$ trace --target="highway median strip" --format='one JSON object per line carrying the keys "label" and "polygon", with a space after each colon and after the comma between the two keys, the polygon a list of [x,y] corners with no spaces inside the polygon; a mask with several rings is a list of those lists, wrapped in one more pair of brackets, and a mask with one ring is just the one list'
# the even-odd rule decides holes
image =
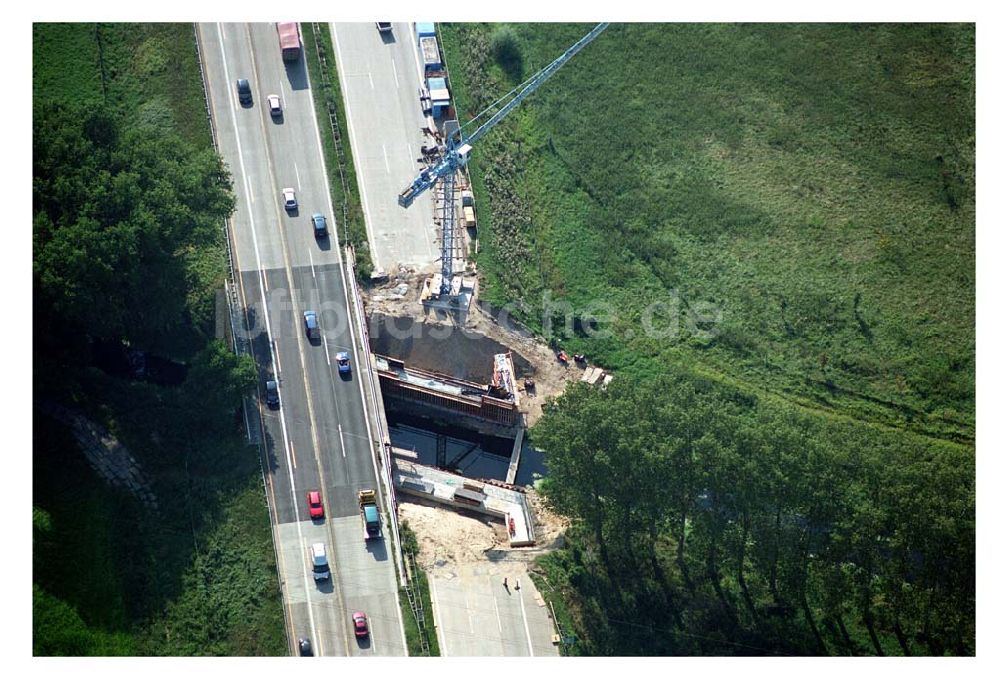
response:
{"label": "highway median strip", "polygon": [[340,227],[341,242],[354,248],[357,272],[361,280],[368,280],[372,269],[372,264],[351,147],[347,132],[346,116],[328,24],[301,23],[308,73],[313,86],[313,100],[317,115],[327,171],[333,173],[327,177],[337,212],[335,220]]}

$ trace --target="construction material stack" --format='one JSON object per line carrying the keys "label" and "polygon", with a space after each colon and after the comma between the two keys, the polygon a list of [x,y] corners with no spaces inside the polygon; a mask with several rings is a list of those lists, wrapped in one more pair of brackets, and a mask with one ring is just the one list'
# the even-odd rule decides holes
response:
{"label": "construction material stack", "polygon": [[426,80],[431,102],[431,113],[433,118],[437,119],[447,116],[450,106],[450,93],[448,88],[446,79],[443,77],[430,77]]}
{"label": "construction material stack", "polygon": [[462,192],[462,206],[464,219],[466,227],[470,229],[476,229],[477,226],[474,207],[474,201],[472,191],[466,190]]}
{"label": "construction material stack", "polygon": [[420,52],[422,56],[425,76],[436,75],[443,75],[444,71],[436,38],[432,36],[419,38]]}

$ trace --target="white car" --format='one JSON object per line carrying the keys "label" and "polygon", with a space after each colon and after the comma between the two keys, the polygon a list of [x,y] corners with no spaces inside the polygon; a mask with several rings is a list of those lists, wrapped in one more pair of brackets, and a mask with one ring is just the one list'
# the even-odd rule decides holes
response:
{"label": "white car", "polygon": [[282,111],[281,102],[279,96],[274,94],[267,96],[267,101],[270,113],[272,117],[276,118],[282,116]]}
{"label": "white car", "polygon": [[292,212],[298,210],[298,204],[296,200],[295,192],[293,188],[286,188],[282,190],[283,205],[286,211]]}
{"label": "white car", "polygon": [[330,577],[330,569],[324,542],[318,542],[311,545],[310,550],[313,572],[313,577],[315,581],[328,580]]}

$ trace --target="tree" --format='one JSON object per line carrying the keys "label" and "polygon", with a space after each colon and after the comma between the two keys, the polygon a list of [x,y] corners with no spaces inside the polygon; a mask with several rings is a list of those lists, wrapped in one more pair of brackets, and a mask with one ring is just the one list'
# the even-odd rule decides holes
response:
{"label": "tree", "polygon": [[[613,616],[588,620],[583,627],[604,633],[597,644],[602,652],[637,651],[613,620],[624,614],[674,625],[706,643],[699,651],[826,653],[911,653],[916,642],[933,654],[970,653],[975,630],[969,613],[974,595],[974,462],[965,449],[943,444],[916,444],[906,437],[850,422],[820,421],[786,406],[764,401],[673,368],[657,379],[637,380],[622,374],[605,390],[577,382],[547,407],[532,435],[547,452],[548,475],[544,489],[556,508],[579,520],[573,541],[586,543],[591,535],[601,552],[600,565],[586,569],[573,564],[571,579],[581,608]],[[665,547],[675,549],[668,566],[679,573],[684,590],[672,588],[670,572],[662,570],[657,553]],[[677,650],[678,644],[665,640],[661,650]],[[628,577],[615,575],[627,563]]]}
{"label": "tree", "polygon": [[256,382],[256,372],[252,358],[247,354],[236,355],[221,341],[213,340],[195,357],[184,383],[184,401],[192,419],[211,425],[219,421],[228,421],[230,416],[241,404],[242,397],[252,390]]}
{"label": "tree", "polygon": [[210,151],[195,151],[172,132],[125,129],[117,117],[98,110],[82,117],[67,109],[52,105],[36,108],[34,132],[34,286],[40,312],[41,341],[55,345],[81,333],[95,339],[123,341],[146,348],[155,347],[176,327],[187,321],[187,274],[181,254],[189,248],[216,241],[223,221],[234,207],[230,179],[219,157]]}
{"label": "tree", "polygon": [[490,44],[492,55],[512,80],[520,82],[523,76],[523,59],[520,44],[514,29],[509,26],[502,26],[492,34]]}
{"label": "tree", "polygon": [[604,530],[609,519],[608,499],[615,476],[615,470],[608,454],[608,438],[605,422],[614,410],[606,395],[580,382],[569,386],[557,404],[546,406],[546,416],[533,433],[538,444],[546,450],[546,460],[549,476],[544,486],[544,492],[553,502],[554,507],[568,516],[581,519],[594,534],[604,561],[609,561]]}

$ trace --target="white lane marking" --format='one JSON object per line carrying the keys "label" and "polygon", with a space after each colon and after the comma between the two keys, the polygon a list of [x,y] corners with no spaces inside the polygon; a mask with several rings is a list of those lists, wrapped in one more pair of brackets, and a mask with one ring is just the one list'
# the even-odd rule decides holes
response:
{"label": "white lane marking", "polygon": [[423,78],[423,74],[421,71],[421,58],[417,47],[415,35],[416,31],[415,24],[407,24],[411,26],[410,30],[406,31],[409,37],[414,57],[414,65],[418,76],[416,81],[420,82]]}
{"label": "white lane marking", "polygon": [[528,623],[527,622],[523,598],[523,587],[522,589],[518,590],[520,602],[521,612],[524,625],[525,633],[528,644],[529,656],[533,657],[534,656]]}
{"label": "white lane marking", "polygon": [[296,188],[300,188],[302,184],[299,173],[299,169],[298,168],[297,163],[293,163],[295,172],[296,180]]}
{"label": "white lane marking", "polygon": [[496,595],[494,593],[493,597],[494,607],[498,625],[499,637],[502,643],[503,639],[503,633],[501,619],[499,612],[498,604],[496,599]]}
{"label": "white lane marking", "polygon": [[284,108],[287,108],[287,102],[284,90],[283,84],[283,80],[279,80],[279,92],[281,99],[282,105],[283,103]]}
{"label": "white lane marking", "polygon": [[264,291],[269,291],[269,287],[267,278],[266,271],[262,270],[260,272],[260,276],[262,279],[262,283]]}
{"label": "white lane marking", "polygon": [[330,354],[329,352],[328,345],[325,335],[323,338],[323,345],[326,356],[326,360],[329,367],[331,364]]}
{"label": "white lane marking", "polygon": [[[366,225],[366,232],[374,269],[379,269],[379,259],[372,232],[371,208],[368,202],[366,186],[360,164],[359,156],[354,154],[355,168],[361,194]],[[341,81],[346,83],[345,74],[342,69],[343,59],[339,46],[340,42],[337,36],[337,23],[331,23],[332,35],[336,57],[336,61]],[[358,139],[353,126],[353,118],[350,103],[350,97],[345,94],[344,99],[344,108],[347,116],[349,131],[351,139]],[[323,148],[314,110],[312,115],[317,141],[317,150],[325,165],[325,159],[319,149]],[[327,191],[328,204],[333,204],[329,192],[329,182],[323,181]],[[337,243],[339,252],[339,239]]]}
{"label": "white lane marking", "polygon": [[368,633],[369,645],[371,649],[373,655],[377,653],[375,649],[373,634],[372,630],[371,617],[368,617]]}
{"label": "white lane marking", "polygon": [[373,90],[375,87],[374,82],[372,76],[370,72],[369,71],[368,75],[371,87]]}
{"label": "white lane marking", "polygon": [[465,606],[467,614],[467,618],[469,623],[470,635],[475,635],[475,625],[473,621],[472,610],[471,605],[467,601]]}
{"label": "white lane marking", "polygon": [[393,70],[395,83],[397,90],[400,88],[395,62],[394,58],[391,58],[391,62]]}
{"label": "white lane marking", "polygon": [[249,200],[251,203],[255,202],[254,193],[253,194],[252,184],[248,183],[247,185],[249,192]]}
{"label": "white lane marking", "polygon": [[313,258],[311,252],[311,250],[308,250],[310,265],[312,276],[315,280],[316,276],[316,273],[314,265]]}
{"label": "white lane marking", "polygon": [[387,172],[387,174],[391,174],[386,148],[384,143],[382,146],[384,161]]}
{"label": "white lane marking", "polygon": [[276,369],[276,376],[281,371],[280,362],[280,354],[277,347],[277,339],[273,339],[273,347]]}
{"label": "white lane marking", "polygon": [[[366,227],[372,260],[375,268],[378,269],[378,259],[371,232],[371,211],[368,204],[365,185],[360,179],[359,158],[355,155],[355,167],[359,177],[359,188],[361,193],[366,221]],[[404,656],[409,656],[408,648],[405,639],[403,617],[398,588],[392,586],[399,631],[399,645],[403,648]],[[318,123],[314,107],[310,114],[313,124],[316,142],[315,148],[320,160],[320,164],[324,169],[324,176],[328,176]],[[339,265],[345,300],[350,296],[360,305],[360,301],[354,293],[354,286],[349,293],[343,265]],[[336,24],[330,23],[338,67],[338,71],[343,63],[339,47],[339,41],[336,36]],[[375,444],[369,428],[368,440],[374,476],[378,477],[378,471],[375,454]],[[371,421],[361,380],[357,378],[358,388],[361,398],[364,417],[366,422]],[[324,180],[323,182],[327,203],[333,215],[329,181]],[[349,131],[352,138],[357,138],[354,131],[350,107],[345,107],[348,120]],[[350,331],[353,354],[358,355],[357,344],[354,331]],[[336,228],[334,229],[338,263],[342,261]],[[401,563],[397,554],[397,570],[401,568]],[[366,322],[362,313],[357,322]],[[387,480],[391,483],[392,479],[390,475]],[[350,303],[347,311],[351,313]],[[339,74],[343,79],[343,70]],[[370,364],[364,368],[370,370]]]}
{"label": "white lane marking", "polygon": [[338,424],[338,432],[342,448],[342,456],[346,459],[346,447],[344,439],[344,436],[342,428],[340,424]]}
{"label": "white lane marking", "polygon": [[293,440],[289,440],[289,445],[291,450],[291,454],[292,464],[293,468],[297,468],[297,461],[294,449],[294,444]]}
{"label": "white lane marking", "polygon": [[415,158],[417,154],[417,151],[412,144],[408,146],[409,153],[409,157],[411,164],[412,171],[415,175],[417,173],[417,169],[414,157]]}
{"label": "white lane marking", "polygon": [[[239,134],[239,128],[236,122],[236,105],[233,99],[233,91],[231,87],[226,87],[230,105],[230,116],[237,148],[237,155],[243,180],[245,186],[249,186],[249,179],[246,171]],[[293,465],[284,409],[279,409],[279,417],[287,464]],[[252,210],[248,210],[248,220],[250,226],[257,269],[263,270]],[[216,24],[220,37],[220,50],[226,83],[230,82],[231,78],[225,53],[221,45],[223,37],[222,23]],[[261,287],[261,300],[266,330],[269,336],[273,336],[271,329],[265,291]],[[308,591],[311,577],[305,551],[300,551],[304,584]],[[318,637],[311,603],[306,605],[311,636]],[[292,497],[297,495],[294,479],[294,473],[289,472],[288,476]],[[300,543],[304,542],[300,520],[296,520],[296,527]],[[275,360],[270,342],[269,347],[272,351],[271,360]],[[280,381],[278,388],[280,401]]]}
{"label": "white lane marking", "polygon": [[[317,432],[319,428],[317,421],[314,407],[308,370],[306,366],[306,351],[310,349],[303,339],[303,334],[295,332],[298,357],[302,372],[302,379],[305,386],[305,392],[309,423],[308,427],[312,443],[311,450],[317,463],[318,477],[320,486],[325,486],[325,482],[322,462],[320,458],[321,447]],[[335,590],[340,606],[333,606],[325,605],[321,599],[317,606],[324,606],[329,610],[341,611],[347,608],[341,587],[335,585]],[[285,268],[291,271],[292,265],[287,242],[285,237],[281,237],[280,241]],[[341,628],[343,633],[337,638],[343,640],[344,652],[350,652],[350,643],[347,623],[337,622],[337,626]],[[332,580],[338,580],[336,551],[330,559]],[[264,144],[264,152],[268,160],[268,167],[273,169],[274,165],[272,161],[268,144]],[[310,114],[313,120],[318,142],[318,128],[313,107],[309,106]],[[320,654],[324,653],[323,648],[323,634],[317,638],[317,645],[320,650]],[[322,153],[318,153],[321,165],[324,169],[324,177],[326,176]],[[307,88],[309,87],[308,71],[304,69]],[[294,293],[291,298],[292,307],[297,307]],[[250,54],[251,62],[255,62],[253,50]],[[312,600],[306,597],[310,604],[318,604]],[[329,200],[329,187],[325,190]],[[257,73],[256,64],[252,72]],[[298,177],[298,168],[296,164],[295,169]],[[304,53],[303,60],[308,57]]]}
{"label": "white lane marking", "polygon": [[[445,639],[445,632],[443,626],[443,614],[437,616],[438,620],[437,627],[439,631],[437,632],[439,641],[439,647],[442,658],[448,656],[447,646]],[[428,581],[432,597],[433,609],[441,610],[441,606],[438,602],[434,575],[428,575]]]}

